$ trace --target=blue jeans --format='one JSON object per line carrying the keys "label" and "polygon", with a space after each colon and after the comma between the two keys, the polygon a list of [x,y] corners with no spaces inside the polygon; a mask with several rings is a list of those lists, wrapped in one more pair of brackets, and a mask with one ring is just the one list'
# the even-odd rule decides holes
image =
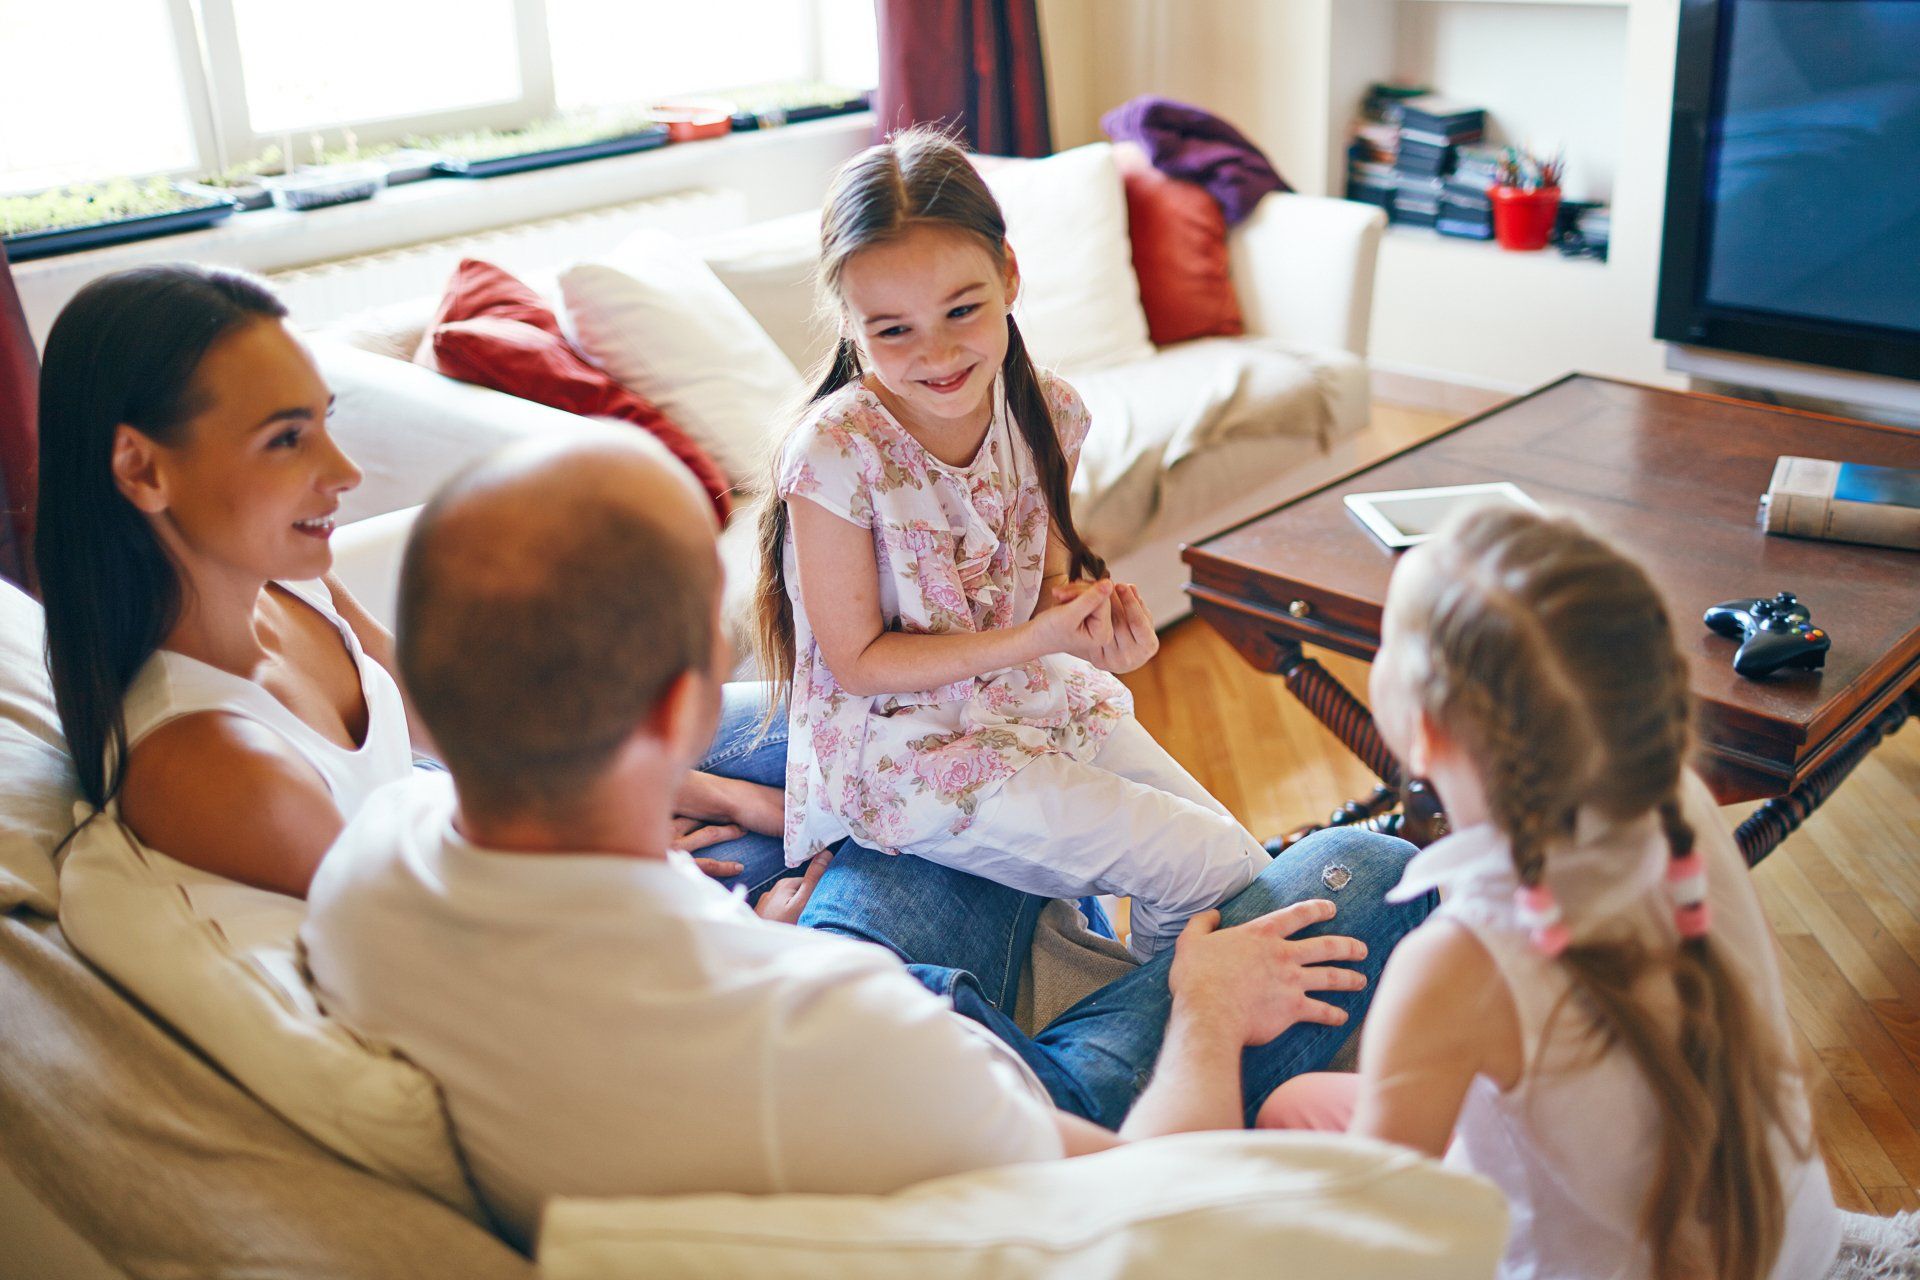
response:
{"label": "blue jeans", "polygon": [[[786,715],[777,713],[763,737],[755,738],[766,706],[767,685],[757,682],[735,682],[724,685],[721,715],[709,753],[695,766],[701,772],[778,788],[785,787],[788,726]],[[748,832],[736,839],[700,850],[700,856],[742,863],[743,871],[721,882],[728,889],[743,884],[754,899],[770,884],[787,873],[781,838]]]}
{"label": "blue jeans", "polygon": [[[768,686],[758,682],[735,682],[724,685],[721,716],[708,755],[696,765],[698,771],[784,789],[788,726],[785,715],[776,715],[764,737],[756,737],[766,706]],[[791,872],[785,866],[781,839],[748,832],[740,838],[702,850],[702,856],[743,863],[742,872],[721,882],[727,888],[744,884],[750,900],[757,899],[767,886]],[[1112,928],[1096,899],[1088,898],[1078,904],[1090,927],[1102,936],[1113,937]],[[948,904],[947,911],[933,910],[929,916],[944,928],[957,904]],[[986,882],[969,878],[968,893]],[[1033,914],[1046,904],[1043,899],[1033,899]],[[839,852],[856,847],[846,841]],[[1014,892],[993,885],[1001,894]],[[1021,965],[1012,970],[1016,980]],[[1027,936],[1033,931],[1028,921]]]}
{"label": "blue jeans", "polygon": [[[1167,978],[1173,955],[1164,954],[1080,1001],[1031,1038],[1019,1030],[1005,1011],[1012,1007],[1044,900],[913,857],[889,857],[846,844],[801,917],[801,924],[888,947],[902,958],[922,983],[1003,1039],[1031,1066],[1061,1109],[1117,1129],[1150,1077],[1172,1008]],[[1335,829],[1316,834],[1287,851],[1221,908],[1225,926],[1245,922],[1307,898],[1324,897],[1336,903],[1335,919],[1303,929],[1298,936],[1337,932],[1362,940],[1369,951],[1356,967],[1369,978],[1364,991],[1315,993],[1351,1015],[1342,1028],[1303,1023],[1243,1055],[1243,1092],[1249,1124],[1269,1092],[1294,1075],[1324,1068],[1362,1018],[1390,950],[1434,908],[1433,898],[1396,906],[1383,900],[1416,850],[1404,841],[1367,832]],[[1322,874],[1336,864],[1350,873],[1342,888],[1333,890]]]}

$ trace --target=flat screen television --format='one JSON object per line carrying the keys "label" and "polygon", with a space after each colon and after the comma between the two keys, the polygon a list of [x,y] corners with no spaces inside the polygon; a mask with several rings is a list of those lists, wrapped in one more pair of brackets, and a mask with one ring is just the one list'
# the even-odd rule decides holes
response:
{"label": "flat screen television", "polygon": [[1920,0],[1682,0],[1665,223],[1655,337],[1670,342],[1920,381]]}

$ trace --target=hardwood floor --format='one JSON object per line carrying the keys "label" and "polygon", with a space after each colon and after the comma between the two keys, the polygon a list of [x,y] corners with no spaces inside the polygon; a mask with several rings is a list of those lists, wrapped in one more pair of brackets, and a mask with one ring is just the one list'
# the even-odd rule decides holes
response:
{"label": "hardwood floor", "polygon": [[[1822,808],[1754,872],[1761,898],[1780,943],[1789,999],[1837,1201],[1847,1209],[1883,1213],[1920,1208],[1920,730],[1910,726],[1875,752]],[[1206,624],[1191,619],[1168,630],[1155,661],[1128,678],[1142,724],[1253,831],[1264,836],[1320,820],[1345,800],[1366,795],[1376,779],[1287,694],[1280,680],[1254,672]],[[1423,438],[1449,423],[1449,418],[1377,404],[1363,449],[1376,457]],[[1366,665],[1331,653],[1315,654],[1348,687],[1364,697]],[[1737,823],[1752,806],[1727,808],[1728,823]]]}

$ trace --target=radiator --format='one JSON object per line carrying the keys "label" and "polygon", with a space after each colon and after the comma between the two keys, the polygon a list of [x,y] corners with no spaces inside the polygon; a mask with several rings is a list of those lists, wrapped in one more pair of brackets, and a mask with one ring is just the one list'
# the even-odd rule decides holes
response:
{"label": "radiator", "polygon": [[268,275],[273,287],[290,308],[295,326],[309,330],[333,325],[374,309],[441,293],[457,263],[467,257],[484,259],[544,289],[546,278],[577,261],[606,254],[638,228],[653,228],[691,237],[741,227],[747,222],[747,200],[738,190],[699,188],[649,197],[640,200],[332,261]]}

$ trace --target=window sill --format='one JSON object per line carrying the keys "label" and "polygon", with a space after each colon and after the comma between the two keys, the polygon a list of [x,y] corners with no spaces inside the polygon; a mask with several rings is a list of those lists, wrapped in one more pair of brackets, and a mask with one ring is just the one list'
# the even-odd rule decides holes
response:
{"label": "window sill", "polygon": [[864,112],[489,179],[438,178],[389,188],[370,200],[303,212],[271,208],[237,214],[203,230],[43,258],[10,266],[37,343],[42,341],[60,307],[88,280],[127,267],[154,262],[188,260],[270,273],[591,209],[693,187],[728,187],[745,193],[750,218],[759,220],[818,206],[833,170],[872,141],[873,115]]}

